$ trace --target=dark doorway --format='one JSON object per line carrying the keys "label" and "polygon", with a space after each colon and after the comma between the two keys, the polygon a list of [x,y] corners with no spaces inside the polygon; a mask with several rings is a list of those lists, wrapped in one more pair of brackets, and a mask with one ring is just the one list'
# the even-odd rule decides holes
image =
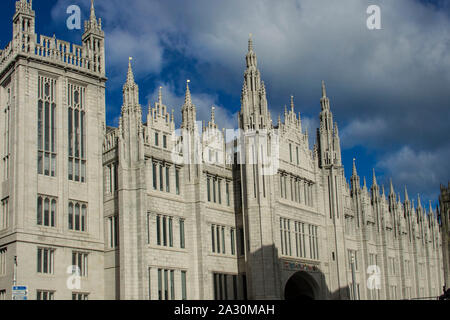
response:
{"label": "dark doorway", "polygon": [[318,299],[317,293],[318,291],[318,287],[316,281],[306,272],[301,271],[294,274],[286,283],[284,297],[285,295],[285,300],[293,301],[298,300],[313,300]]}

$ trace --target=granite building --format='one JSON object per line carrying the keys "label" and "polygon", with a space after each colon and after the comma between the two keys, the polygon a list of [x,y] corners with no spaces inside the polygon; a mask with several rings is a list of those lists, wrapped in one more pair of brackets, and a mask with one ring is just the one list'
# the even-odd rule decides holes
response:
{"label": "granite building", "polygon": [[237,126],[239,130],[225,131],[217,126],[213,108],[207,125],[197,121],[196,110],[187,81],[180,129],[176,128],[173,114],[164,103],[163,88],[144,118],[130,60],[123,92],[123,104],[118,128],[106,126],[105,101],[106,78],[104,36],[101,20],[96,18],[93,3],[89,20],[85,22],[81,46],[35,34],[35,15],[30,1],[18,0],[13,21],[13,39],[0,54],[1,209],[0,214],[0,299],[10,299],[12,283],[27,285],[30,299],[399,299],[438,297],[444,284],[444,256],[448,266],[448,246],[443,248],[441,230],[435,211],[409,198],[405,187],[402,201],[391,183],[388,191],[378,184],[374,171],[371,187],[361,182],[354,161],[353,172],[348,183],[342,165],[339,133],[324,83],[318,105],[320,124],[315,145],[311,146],[292,98],[282,120],[272,121],[252,39],[249,40]]}

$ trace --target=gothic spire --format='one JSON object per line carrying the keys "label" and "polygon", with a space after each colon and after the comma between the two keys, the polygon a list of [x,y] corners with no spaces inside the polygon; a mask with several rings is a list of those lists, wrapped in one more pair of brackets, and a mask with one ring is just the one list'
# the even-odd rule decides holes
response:
{"label": "gothic spire", "polygon": [[215,108],[213,105],[211,108],[211,123],[214,124],[215,124]]}
{"label": "gothic spire", "polygon": [[127,75],[127,79],[123,87],[123,100],[124,106],[128,107],[129,106],[139,105],[139,90],[137,85],[134,80],[134,76],[131,63],[132,57],[129,57],[128,70]]}
{"label": "gothic spire", "polygon": [[162,86],[159,87],[158,97],[158,101],[159,105],[162,105]]}
{"label": "gothic spire", "polygon": [[356,163],[356,158],[353,158],[353,165],[352,176],[357,176],[357,172],[356,165],[355,161]]}
{"label": "gothic spire", "polygon": [[392,181],[392,177],[390,180],[390,190],[389,194],[391,195],[394,194],[394,189]]}
{"label": "gothic spire", "polygon": [[94,4],[94,0],[91,0],[90,16],[90,21],[92,22],[96,22],[96,18]]}
{"label": "gothic spire", "polygon": [[186,84],[185,101],[185,105],[189,105],[192,104],[191,95],[189,86],[190,80],[187,80]]}
{"label": "gothic spire", "polygon": [[326,82],[322,81],[322,96],[320,100],[321,104],[322,110],[328,110],[330,109],[329,100],[326,94],[326,90],[325,83]]}
{"label": "gothic spire", "polygon": [[373,186],[377,186],[377,183],[376,176],[374,168],[373,169]]}
{"label": "gothic spire", "polygon": [[292,113],[294,113],[294,97],[295,96],[291,95],[291,106],[290,104],[291,108]]}
{"label": "gothic spire", "polygon": [[252,34],[249,34],[248,47],[248,52],[246,56],[247,66],[248,69],[256,69],[257,67],[257,60],[256,55],[254,51],[253,45]]}
{"label": "gothic spire", "polygon": [[409,199],[407,190],[406,185],[404,189],[405,198],[405,202],[409,202]]}
{"label": "gothic spire", "polygon": [[134,75],[132,70],[132,66],[131,63],[132,57],[129,57],[128,69],[127,76],[127,80],[126,84],[131,85],[135,84],[134,79]]}
{"label": "gothic spire", "polygon": [[196,128],[196,110],[194,105],[193,105],[189,86],[190,80],[187,80],[186,83],[185,103],[182,107],[182,123],[181,127],[184,129],[193,130]]}

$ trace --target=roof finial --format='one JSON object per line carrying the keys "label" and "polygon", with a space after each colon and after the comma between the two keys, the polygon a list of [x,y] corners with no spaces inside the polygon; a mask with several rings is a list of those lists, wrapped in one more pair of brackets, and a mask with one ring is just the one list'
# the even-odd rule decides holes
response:
{"label": "roof finial", "polygon": [[394,189],[392,181],[392,178],[390,178],[390,194],[393,195],[394,193]]}
{"label": "roof finial", "polygon": [[92,21],[96,21],[95,11],[94,4],[94,0],[91,0],[90,16],[90,20]]}
{"label": "roof finial", "polygon": [[159,89],[158,97],[158,101],[159,105],[162,105],[162,86],[160,86]]}
{"label": "roof finial", "polygon": [[211,108],[211,123],[214,124],[215,124],[215,108],[213,105]]}
{"label": "roof finial", "polygon": [[373,170],[373,186],[377,186],[377,182],[374,167]]}
{"label": "roof finial", "polygon": [[295,96],[291,95],[291,110],[293,114],[294,112],[294,97]]}
{"label": "roof finial", "polygon": [[189,78],[186,82],[186,89],[185,100],[185,104],[187,105],[191,104],[192,100],[191,99],[191,95],[189,85],[190,82]]}
{"label": "roof finial", "polygon": [[127,76],[127,83],[134,83],[134,76],[133,74],[131,62],[133,58],[131,57],[129,57],[128,71]]}
{"label": "roof finial", "polygon": [[353,176],[357,176],[356,162],[356,158],[353,158],[353,170],[352,174]]}
{"label": "roof finial", "polygon": [[253,51],[253,46],[252,33],[249,33],[248,47],[248,51],[250,52]]}
{"label": "roof finial", "polygon": [[325,98],[326,96],[326,89],[324,80],[322,80],[322,97]]}

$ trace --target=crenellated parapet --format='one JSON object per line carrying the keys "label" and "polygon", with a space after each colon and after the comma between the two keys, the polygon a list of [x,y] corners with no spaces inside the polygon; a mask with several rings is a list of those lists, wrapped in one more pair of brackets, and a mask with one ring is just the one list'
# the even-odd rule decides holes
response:
{"label": "crenellated parapet", "polygon": [[[13,39],[0,54],[0,70],[3,70],[20,55],[30,59],[35,59],[65,68],[70,68],[76,71],[92,73],[98,76],[105,77],[104,44],[104,34],[101,28],[101,20],[95,20],[95,12],[93,20],[86,21],[86,29],[82,39],[82,45],[71,44],[65,41],[43,35],[38,36],[35,32],[35,16],[32,7],[32,1],[21,0],[16,2],[16,12],[13,19]],[[91,15],[92,15],[93,6],[92,2]]]}

